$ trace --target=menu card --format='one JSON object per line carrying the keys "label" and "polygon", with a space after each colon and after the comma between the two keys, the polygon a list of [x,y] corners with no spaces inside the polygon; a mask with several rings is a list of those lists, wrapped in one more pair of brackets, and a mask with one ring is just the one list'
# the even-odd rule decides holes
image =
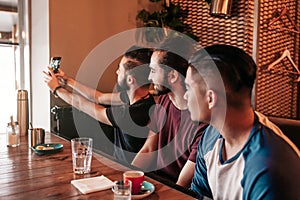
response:
{"label": "menu card", "polygon": [[71,181],[71,184],[77,188],[81,193],[86,194],[98,191],[105,190],[112,188],[113,184],[113,181],[102,175],[101,176],[89,178],[80,179]]}

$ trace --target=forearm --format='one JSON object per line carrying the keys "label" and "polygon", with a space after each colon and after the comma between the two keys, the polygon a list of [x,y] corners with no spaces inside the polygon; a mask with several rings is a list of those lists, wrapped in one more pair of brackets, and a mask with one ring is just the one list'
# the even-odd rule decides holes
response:
{"label": "forearm", "polygon": [[179,175],[178,179],[176,183],[177,184],[183,187],[188,188],[191,186],[192,179],[194,175],[194,173],[195,163],[189,160],[188,160],[182,169]]}
{"label": "forearm", "polygon": [[[71,92],[61,86],[57,77],[54,73],[52,69],[48,66],[49,72],[43,72],[45,76],[45,81],[47,84],[51,92],[55,95],[59,97],[64,101],[69,104],[81,111],[84,112],[97,120],[109,125],[111,125],[111,124],[106,114],[106,108],[100,105],[90,101],[86,98],[73,92]],[[70,79],[70,85],[74,84],[74,80]],[[65,77],[62,79],[66,80]]]}
{"label": "forearm", "polygon": [[100,104],[109,105],[119,105],[124,103],[120,98],[120,93],[103,93],[95,89],[89,87],[73,79],[68,77],[66,80],[67,85],[84,97],[87,99],[88,99],[93,102]]}
{"label": "forearm", "polygon": [[100,105],[98,105],[88,100],[77,94],[71,92],[63,88],[59,88],[56,92],[56,95],[66,102],[79,110],[89,115],[95,119],[99,121],[108,125],[112,125],[108,118],[107,117],[106,112],[106,108]]}
{"label": "forearm", "polygon": [[[97,102],[95,97],[96,95],[96,90],[84,85],[77,81],[76,82],[73,78],[67,77],[69,78],[65,79],[66,85],[70,87],[84,97],[89,100],[93,102]],[[101,96],[101,92],[99,92],[100,94]]]}
{"label": "forearm", "polygon": [[149,170],[153,171],[153,169],[156,169],[157,157],[157,149],[158,135],[153,133],[154,132],[150,131],[146,141],[142,148],[141,149],[138,153],[133,160],[131,164],[144,170]]}
{"label": "forearm", "polygon": [[140,168],[144,171],[148,171],[156,168],[156,152],[151,152],[146,150],[141,149],[138,153],[133,160],[131,164],[132,165],[136,167]]}

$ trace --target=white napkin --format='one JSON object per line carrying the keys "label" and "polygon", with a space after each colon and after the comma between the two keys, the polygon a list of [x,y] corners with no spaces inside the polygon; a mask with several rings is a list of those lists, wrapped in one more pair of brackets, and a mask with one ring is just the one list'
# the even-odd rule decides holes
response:
{"label": "white napkin", "polygon": [[80,179],[71,181],[71,184],[75,186],[81,193],[86,194],[98,191],[105,190],[112,188],[113,184],[113,182],[105,176],[101,175],[101,176],[89,178]]}

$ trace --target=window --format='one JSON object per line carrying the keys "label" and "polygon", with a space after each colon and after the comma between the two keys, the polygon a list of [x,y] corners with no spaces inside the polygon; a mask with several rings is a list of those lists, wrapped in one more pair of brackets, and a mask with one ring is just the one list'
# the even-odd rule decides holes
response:
{"label": "window", "polygon": [[[17,90],[23,86],[25,82],[25,78],[23,78],[25,74],[25,67],[24,60],[29,58],[29,54],[24,52],[24,45],[20,45],[19,44],[19,39],[21,35],[20,33],[23,33],[28,19],[25,17],[27,12],[27,1],[9,0],[0,0],[0,71],[0,90],[1,94],[0,113],[0,133],[5,133],[7,124],[10,120],[10,116],[13,116],[15,121],[17,121]],[[22,36],[21,40],[23,44],[26,38]],[[20,13],[22,13],[22,17]]]}
{"label": "window", "polygon": [[0,111],[1,109],[0,116],[0,133],[4,133],[5,132],[7,123],[10,121],[10,116],[12,115],[13,116],[15,121],[17,121],[17,114],[16,116],[17,104],[16,84],[15,71],[15,53],[14,46],[8,45],[3,45],[5,46],[0,46],[0,71],[1,69],[0,78],[0,88],[1,96]]}

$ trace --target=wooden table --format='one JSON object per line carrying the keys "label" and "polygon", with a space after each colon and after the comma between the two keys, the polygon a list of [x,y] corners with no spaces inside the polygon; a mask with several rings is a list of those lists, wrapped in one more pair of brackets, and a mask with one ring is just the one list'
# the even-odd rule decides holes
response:
{"label": "wooden table", "polygon": [[[113,194],[111,190],[96,192],[85,195],[81,194],[70,182],[74,179],[78,179],[103,175],[107,177],[112,181],[122,179],[122,174],[127,168],[103,156],[94,153],[92,161],[92,173],[88,175],[75,175],[72,170],[72,163],[70,142],[54,134],[46,133],[45,143],[59,143],[64,144],[63,151],[55,154],[47,155],[36,155],[28,146],[28,142],[27,137],[21,136],[21,143],[19,147],[6,147],[6,134],[0,134],[0,183],[1,187],[0,192],[0,199],[24,199],[28,200],[33,199],[89,199],[113,200]],[[194,198],[148,177],[144,178],[155,185],[155,192],[145,199],[166,199],[179,200],[194,199]]]}

